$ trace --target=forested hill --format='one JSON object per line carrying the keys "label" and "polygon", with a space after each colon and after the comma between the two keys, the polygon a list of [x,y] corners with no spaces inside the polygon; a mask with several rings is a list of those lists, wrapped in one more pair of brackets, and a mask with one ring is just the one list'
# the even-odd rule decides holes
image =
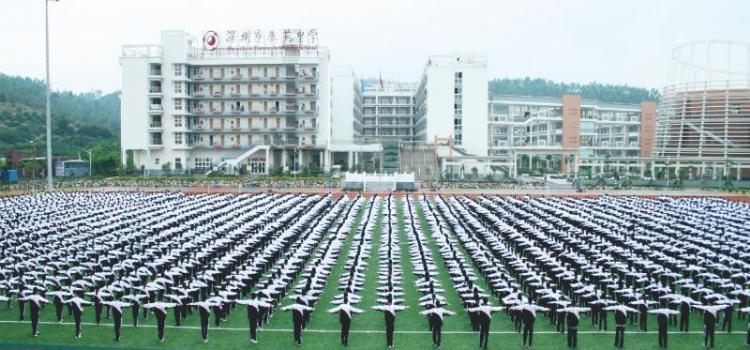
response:
{"label": "forested hill", "polygon": [[[103,95],[99,92],[93,92],[77,94],[67,91],[56,91],[51,94],[53,146],[54,156],[76,156],[91,148],[95,148],[95,153],[109,153],[110,149],[119,151],[120,105],[119,92]],[[28,156],[44,153],[45,143],[45,85],[43,81],[20,77],[10,76],[0,73],[0,157],[4,157],[9,149],[22,150]]]}
{"label": "forested hill", "polygon": [[[569,93],[578,94],[587,99],[594,99],[602,102],[621,103],[639,103],[643,101],[658,101],[660,97],[658,90],[624,85],[603,84],[594,82],[585,84],[558,82],[542,79],[527,78],[513,78],[493,79],[488,83],[490,94],[546,97],[559,97]],[[376,78],[361,79],[361,86],[379,84],[380,80]]]}
{"label": "forested hill", "polygon": [[586,84],[556,82],[543,79],[532,79],[527,77],[522,79],[518,78],[512,79],[508,78],[500,79],[494,79],[489,82],[489,89],[491,94],[553,97],[560,97],[566,94],[571,93],[578,94],[587,99],[594,99],[602,102],[621,103],[630,103],[635,104],[644,101],[658,101],[660,97],[658,90],[654,89],[648,89],[623,85],[603,84],[594,82]]}

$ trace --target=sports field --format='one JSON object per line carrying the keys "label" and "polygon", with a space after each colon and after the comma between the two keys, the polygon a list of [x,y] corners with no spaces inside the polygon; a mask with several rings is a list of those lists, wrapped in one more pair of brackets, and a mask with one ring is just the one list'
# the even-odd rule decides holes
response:
{"label": "sports field", "polygon": [[[291,314],[278,309],[260,332],[257,345],[249,342],[248,321],[243,306],[238,304],[218,329],[210,325],[208,344],[200,339],[198,316],[189,316],[180,327],[174,326],[171,312],[167,320],[166,341],[159,342],[156,335],[155,318],[152,314],[133,329],[130,312],[124,312],[122,335],[120,343],[114,343],[112,321],[106,318],[101,325],[94,324],[93,307],[87,307],[84,313],[83,336],[75,339],[72,318],[66,311],[62,325],[56,322],[52,305],[48,305],[42,310],[39,337],[32,337],[27,309],[25,322],[18,322],[17,303],[13,301],[10,310],[0,306],[0,348],[37,349],[90,348],[239,349],[285,349],[293,347]],[[375,291],[378,285],[378,264],[380,259],[376,247],[380,245],[384,236],[382,221],[387,220],[385,200],[365,201],[345,242],[304,333],[302,348],[313,349],[344,349],[339,340],[339,315],[326,312],[335,296],[340,293],[337,287],[356,233],[361,228],[368,205],[375,205],[375,222],[372,238],[373,251],[368,258],[364,288],[360,294],[364,299],[356,306],[367,311],[353,317],[349,348],[360,349],[384,349],[385,343],[383,313],[371,310],[371,306],[377,305]],[[418,314],[423,310],[418,303],[421,293],[414,288],[416,278],[410,258],[404,197],[395,196],[395,202],[405,302],[411,308],[397,314],[395,348],[404,349],[432,349],[432,341],[426,317]],[[425,216],[425,208],[416,200],[411,200],[417,213],[418,227],[424,233],[425,243],[439,269],[436,277],[442,284],[449,308],[459,315],[445,318],[442,349],[478,349],[478,333],[472,332],[466,312],[461,309],[462,301],[455,289]],[[578,341],[578,349],[613,349],[614,322],[610,314],[608,331],[600,332],[585,313],[581,318]],[[513,323],[504,311],[493,315],[489,349],[521,348],[521,334],[515,331]],[[692,312],[690,332],[680,333],[676,326],[670,326],[669,349],[703,349],[702,319],[700,314]],[[540,313],[536,323],[533,344],[533,349],[558,349],[566,347],[566,336],[557,332],[546,316]],[[628,323],[625,341],[625,349],[658,349],[655,316],[649,315],[648,332],[639,332],[637,323]],[[717,331],[716,349],[745,349],[747,320],[735,320],[733,334]],[[478,277],[475,282],[485,290],[490,289],[476,270]],[[503,304],[494,296],[490,296],[493,305]],[[282,306],[293,302],[284,297]],[[460,247],[462,253],[468,257],[466,250]]]}

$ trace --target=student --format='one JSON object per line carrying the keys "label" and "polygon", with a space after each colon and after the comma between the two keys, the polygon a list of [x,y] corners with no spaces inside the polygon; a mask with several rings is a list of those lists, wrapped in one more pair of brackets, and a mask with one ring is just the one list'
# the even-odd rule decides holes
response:
{"label": "student", "polygon": [[167,309],[175,307],[178,304],[172,303],[155,302],[151,303],[147,303],[142,306],[147,309],[151,309],[155,315],[157,319],[158,336],[159,342],[164,342],[165,338],[165,323],[167,316]]}
{"label": "student", "polygon": [[650,310],[649,313],[656,314],[657,316],[658,334],[658,338],[659,346],[665,348],[667,347],[669,318],[670,315],[676,315],[680,313],[675,310],[667,309],[663,308],[661,309]]}
{"label": "student", "polygon": [[438,301],[436,301],[433,307],[423,311],[419,314],[425,315],[429,317],[429,321],[432,331],[433,346],[440,349],[441,343],[441,333],[443,322],[444,316],[453,316],[457,315],[453,312],[445,309],[441,307],[443,305]]}
{"label": "student", "polygon": [[64,322],[63,321],[62,315],[64,304],[65,306],[64,300],[66,297],[70,297],[72,294],[68,292],[62,291],[54,291],[47,294],[54,295],[53,302],[55,309],[56,320],[60,323]]}
{"label": "student", "polygon": [[567,346],[570,348],[577,348],[577,342],[578,326],[580,319],[580,312],[590,312],[592,308],[569,307],[567,308],[559,309],[558,312],[564,312],[567,325]]}
{"label": "student", "polygon": [[36,295],[28,295],[30,296],[22,297],[25,301],[29,301],[31,317],[32,333],[33,338],[38,336],[38,332],[39,312],[42,304],[50,302],[42,296]]}
{"label": "student", "polygon": [[302,304],[302,300],[298,297],[295,304],[292,304],[281,308],[281,310],[286,311],[292,311],[292,317],[294,333],[294,341],[297,346],[302,345],[302,333],[304,318],[304,311],[312,311],[313,309],[307,306]]}
{"label": "student", "polygon": [[693,307],[704,311],[703,315],[704,325],[704,346],[708,348],[714,348],[715,329],[717,324],[717,316],[718,312],[728,307],[728,305],[713,305],[709,306],[701,305],[696,305]]}
{"label": "student", "polygon": [[351,306],[349,303],[347,294],[345,293],[343,303],[327,311],[330,313],[338,313],[341,326],[341,342],[344,346],[348,346],[349,331],[351,324],[352,317],[352,313],[361,313],[364,311]]}
{"label": "student", "polygon": [[388,348],[393,348],[393,339],[395,329],[396,313],[405,310],[409,308],[408,306],[404,306],[398,305],[393,304],[393,300],[391,295],[388,295],[387,299],[390,304],[384,305],[373,306],[372,309],[380,311],[384,313],[385,322],[386,330],[386,344]]}
{"label": "student", "polygon": [[121,330],[122,316],[123,316],[122,312],[122,308],[131,306],[132,304],[118,301],[104,301],[101,303],[110,307],[112,311],[114,327],[115,335],[114,341],[119,343],[121,336]]}
{"label": "student", "polygon": [[262,310],[268,309],[272,306],[270,304],[260,300],[256,293],[251,293],[251,300],[237,300],[236,303],[247,306],[247,315],[249,324],[250,332],[250,341],[253,343],[257,343],[257,328],[261,321]]}
{"label": "student", "polygon": [[[750,320],[748,323],[747,330],[746,345],[749,346],[750,346]],[[750,313],[750,307],[746,307],[739,310],[740,311],[743,313]]]}
{"label": "student", "polygon": [[512,307],[511,310],[521,311],[521,316],[523,324],[523,328],[522,345],[524,347],[528,344],[529,347],[531,347],[533,343],[533,333],[535,320],[537,311],[549,311],[548,308],[532,304],[524,304],[518,306]]}
{"label": "student", "polygon": [[82,313],[84,309],[84,305],[89,305],[92,303],[78,297],[74,297],[66,302],[71,307],[73,314],[75,325],[76,338],[82,338],[81,325],[81,319]]}
{"label": "student", "polygon": [[622,348],[624,345],[625,325],[627,321],[627,313],[638,313],[638,310],[622,305],[616,305],[618,306],[605,307],[604,310],[609,311],[615,311],[615,322],[616,326],[614,346]]}
{"label": "student", "polygon": [[196,307],[199,309],[200,322],[201,332],[201,337],[204,343],[208,343],[208,330],[210,314],[212,308],[216,308],[217,304],[210,302],[196,302],[188,304],[188,305]]}
{"label": "student", "polygon": [[496,312],[502,311],[505,308],[501,307],[494,307],[489,305],[489,301],[486,297],[482,299],[482,305],[474,308],[467,309],[467,311],[477,313],[480,335],[480,348],[487,349],[488,343],[489,333],[491,322],[491,315]]}

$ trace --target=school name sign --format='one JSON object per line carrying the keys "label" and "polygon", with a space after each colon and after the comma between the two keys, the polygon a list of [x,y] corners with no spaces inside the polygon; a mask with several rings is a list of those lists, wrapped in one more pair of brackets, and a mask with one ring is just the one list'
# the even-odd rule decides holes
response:
{"label": "school name sign", "polygon": [[318,29],[277,29],[269,30],[251,29],[249,30],[233,30],[219,31],[209,30],[204,32],[202,41],[204,50],[213,51],[218,49],[237,50],[248,50],[278,48],[293,49],[318,49]]}

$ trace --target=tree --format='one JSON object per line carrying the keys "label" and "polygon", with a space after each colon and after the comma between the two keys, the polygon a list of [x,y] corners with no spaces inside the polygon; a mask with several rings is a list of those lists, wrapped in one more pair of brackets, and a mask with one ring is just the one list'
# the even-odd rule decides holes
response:
{"label": "tree", "polygon": [[477,167],[472,167],[471,170],[472,175],[474,179],[478,179],[478,171]]}

